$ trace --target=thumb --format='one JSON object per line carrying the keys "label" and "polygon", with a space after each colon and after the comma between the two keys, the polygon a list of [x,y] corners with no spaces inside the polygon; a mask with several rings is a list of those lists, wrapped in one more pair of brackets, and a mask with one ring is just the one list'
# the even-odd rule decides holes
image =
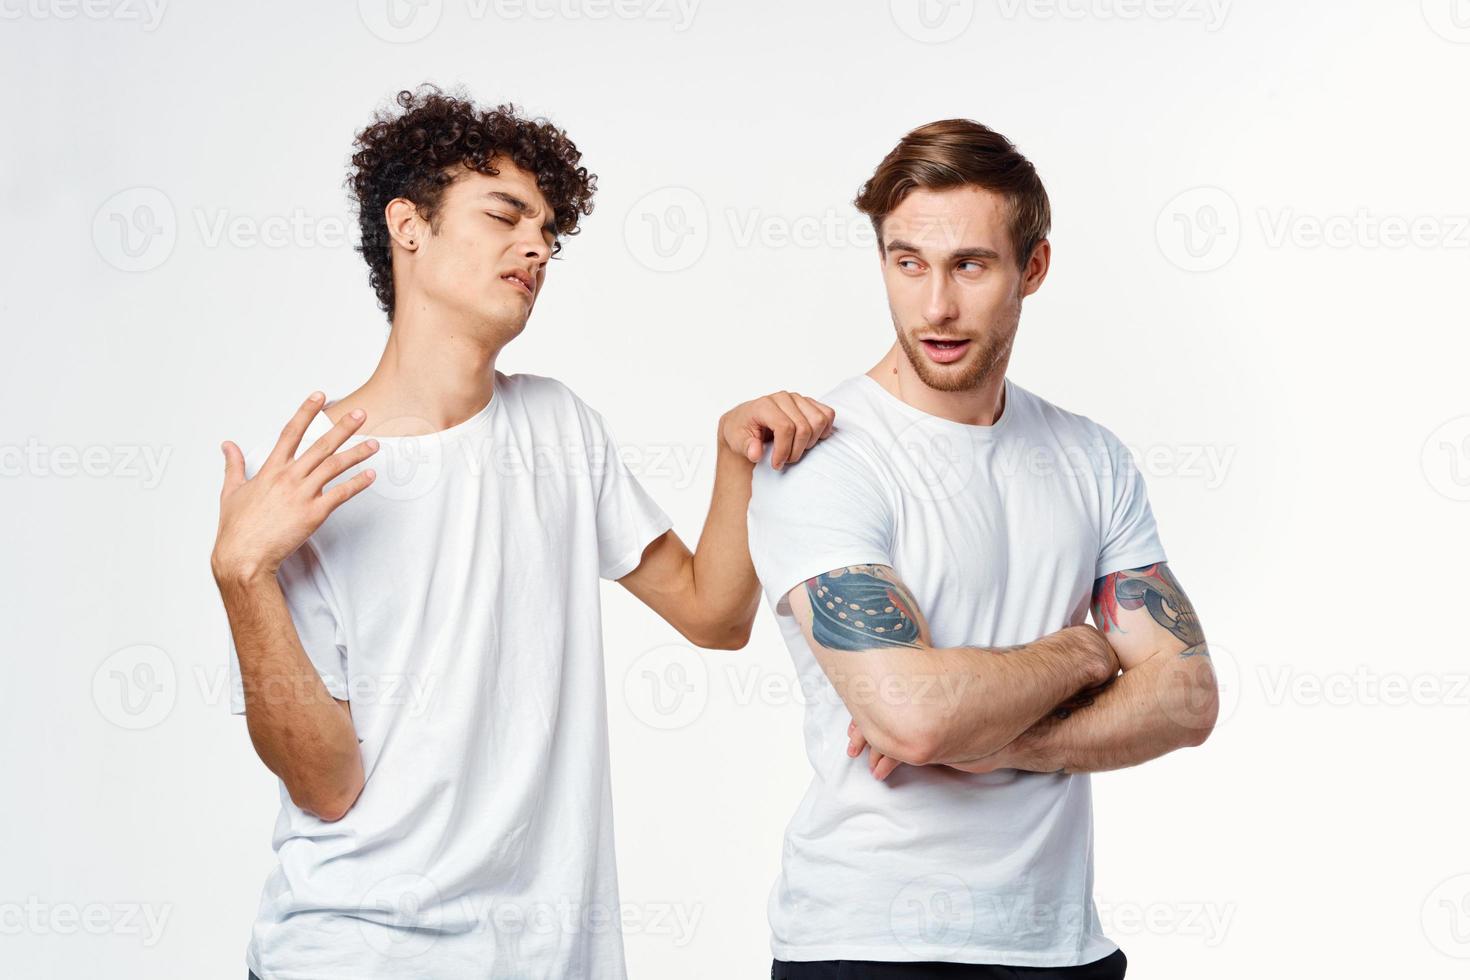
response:
{"label": "thumb", "polygon": [[760,438],[753,436],[748,439],[745,454],[746,458],[753,463],[759,463],[763,455],[763,443]]}
{"label": "thumb", "polygon": [[222,496],[245,482],[245,468],[243,454],[239,447],[231,441],[226,440],[221,446],[225,459],[225,472]]}

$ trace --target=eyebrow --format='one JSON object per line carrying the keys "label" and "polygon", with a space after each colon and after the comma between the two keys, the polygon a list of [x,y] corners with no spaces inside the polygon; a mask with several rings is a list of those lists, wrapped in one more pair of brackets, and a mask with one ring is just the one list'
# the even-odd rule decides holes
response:
{"label": "eyebrow", "polygon": [[[524,214],[531,210],[531,206],[526,202],[508,193],[501,191],[487,191],[484,196],[498,199],[519,213]],[[542,228],[543,232],[550,232],[552,239],[557,240],[559,236],[556,230],[554,216],[548,211],[547,221],[543,223]]]}
{"label": "eyebrow", "polygon": [[[983,247],[975,246],[956,250],[948,254],[951,260],[970,259],[983,259],[996,260],[1001,257],[995,250]],[[885,246],[885,253],[890,253],[898,251],[923,252],[918,246],[903,240],[895,239],[888,241]]]}

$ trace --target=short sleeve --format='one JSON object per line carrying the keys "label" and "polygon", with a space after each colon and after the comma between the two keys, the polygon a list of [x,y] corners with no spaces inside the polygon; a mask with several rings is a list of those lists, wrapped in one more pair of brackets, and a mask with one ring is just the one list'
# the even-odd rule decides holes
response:
{"label": "short sleeve", "polygon": [[[309,541],[282,563],[277,574],[291,618],[304,649],[330,694],[340,700],[348,700],[346,637],[316,550]],[[236,645],[231,635],[228,650],[231,712],[235,714],[245,713],[245,703]]]}
{"label": "short sleeve", "polygon": [[1094,578],[1099,578],[1119,570],[1139,567],[1167,560],[1148,498],[1145,482],[1135,463],[1132,453],[1111,432],[1103,429],[1108,466],[1101,476],[1104,505],[1104,528]]}
{"label": "short sleeve", "polygon": [[798,584],[824,572],[859,564],[892,564],[893,512],[877,470],[856,445],[855,436],[838,432],[813,448],[798,461],[776,472],[765,460],[755,468],[747,520],[748,539],[753,565],[769,599],[774,606]]}
{"label": "short sleeve", "polygon": [[590,433],[596,444],[589,447],[595,463],[593,470],[596,495],[596,517],[600,577],[610,580],[619,579],[637,569],[647,545],[671,528],[673,523],[628,468],[620,455],[616,441],[599,414],[590,408],[585,408],[591,423]]}

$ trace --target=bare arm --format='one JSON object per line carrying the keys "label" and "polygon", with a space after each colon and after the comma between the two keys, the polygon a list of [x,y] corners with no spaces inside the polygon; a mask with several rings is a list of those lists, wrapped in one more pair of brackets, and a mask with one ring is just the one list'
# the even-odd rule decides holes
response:
{"label": "bare arm", "polygon": [[959,768],[975,771],[1010,768],[1034,771],[1090,772],[1134,766],[1180,748],[1202,744],[1213,729],[1218,710],[1218,692],[1206,642],[1195,611],[1166,562],[1106,575],[1094,584],[1093,619],[1116,652],[1124,672],[1100,691],[1063,705],[991,757]]}
{"label": "bare arm", "polygon": [[369,469],[323,492],[326,483],[377,450],[373,439],[337,454],[336,450],[366,419],[361,413],[350,413],[297,459],[294,455],[309,424],[325,401],[317,392],[298,409],[258,474],[246,481],[243,454],[233,442],[224,443],[226,466],[218,534],[210,560],[235,640],[245,698],[247,723],[253,745],[264,764],[283,781],[294,803],[325,820],[340,819],[357,799],[365,780],[349,705],[330,696],[302,646],[276,575],[281,563],[299,548],[333,510],[367,486],[374,477]]}
{"label": "bare arm", "polygon": [[713,649],[739,649],[747,643],[759,604],[760,588],[748,551],[746,515],[750,499],[752,470],[763,454],[762,440],[773,439],[771,466],[778,467],[797,462],[808,449],[830,433],[834,415],[830,408],[803,396],[782,392],[740,405],[721,418],[714,489],[708,514],[694,554],[672,530],[649,543],[637,568],[617,581],[698,646]]}
{"label": "bare arm", "polygon": [[349,702],[332,698],[301,645],[278,581],[273,574],[246,580],[220,579],[219,585],[235,641],[245,695],[247,725],[255,750],[265,765],[284,782],[295,805],[325,820],[338,820],[352,807],[365,782]]}
{"label": "bare arm", "polygon": [[892,568],[872,564],[834,570],[809,580],[788,593],[788,601],[818,661],[853,716],[854,725],[878,755],[888,761],[884,777],[894,764],[962,763],[987,757],[1017,738],[1060,703],[1116,674],[1118,664],[1111,648],[1092,627],[1068,627],[1021,646],[995,649],[976,647],[935,648],[930,642],[927,626],[917,605]]}

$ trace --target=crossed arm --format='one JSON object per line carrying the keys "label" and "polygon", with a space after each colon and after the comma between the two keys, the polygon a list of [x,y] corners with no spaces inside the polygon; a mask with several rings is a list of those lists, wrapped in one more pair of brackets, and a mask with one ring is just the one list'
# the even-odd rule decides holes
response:
{"label": "crossed arm", "polygon": [[1094,584],[1093,626],[1067,627],[1023,645],[1001,648],[933,646],[921,611],[892,568],[873,565],[855,566],[818,575],[789,592],[788,600],[820,665],[851,712],[849,755],[868,747],[873,774],[884,779],[899,764],[942,764],[974,773],[1009,768],[1033,771],[1097,771],[1135,765],[1184,746],[1201,744],[1212,729],[1217,709],[1216,685],[1197,615],[1165,562],[1106,575]]}

